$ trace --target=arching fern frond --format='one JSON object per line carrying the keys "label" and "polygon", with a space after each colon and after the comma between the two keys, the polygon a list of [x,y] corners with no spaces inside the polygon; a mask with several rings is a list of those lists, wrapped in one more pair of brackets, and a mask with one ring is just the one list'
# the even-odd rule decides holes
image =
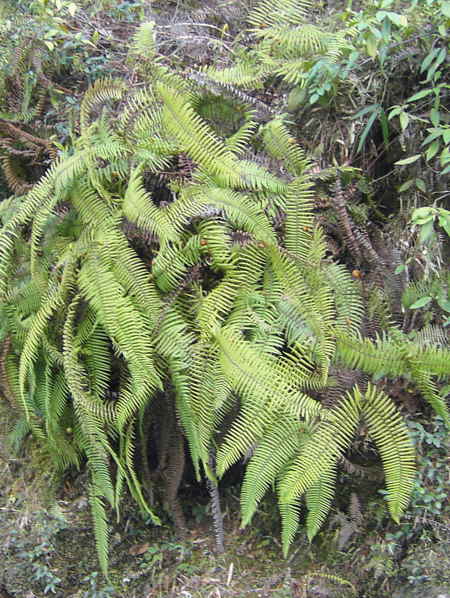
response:
{"label": "arching fern frond", "polygon": [[151,197],[144,189],[140,173],[140,169],[135,169],[131,174],[122,205],[124,214],[131,222],[135,222],[138,226],[158,236],[162,243],[177,240],[177,235],[170,222],[165,212],[154,205]]}
{"label": "arching fern frond", "polygon": [[337,407],[329,411],[317,425],[297,457],[293,461],[288,468],[280,483],[280,494],[282,502],[290,503],[302,495],[317,482],[323,473],[329,471],[334,465],[350,443],[354,435],[359,421],[361,397],[358,392],[352,394],[348,393]]}
{"label": "arching fern frond", "polygon": [[248,19],[250,24],[259,29],[283,24],[287,22],[292,25],[299,25],[303,24],[306,16],[311,8],[311,4],[310,0],[263,0],[257,4],[255,8],[250,13]]}
{"label": "arching fern frond", "polygon": [[393,519],[398,522],[401,515],[405,510],[409,502],[415,476],[415,458],[413,446],[405,424],[393,402],[387,395],[370,384],[362,402],[362,413],[367,424],[370,436],[374,441],[381,456],[386,479],[387,491],[387,500],[389,511]]}
{"label": "arching fern frond", "polygon": [[251,520],[261,499],[299,448],[302,434],[301,425],[295,420],[280,414],[268,428],[262,440],[256,447],[246,468],[245,474],[241,489],[242,526],[246,526]]}
{"label": "arching fern frond", "polygon": [[331,507],[335,489],[337,472],[335,464],[329,469],[324,471],[313,485],[305,492],[306,506],[308,511],[306,521],[307,537],[312,540],[324,523]]}
{"label": "arching fern frond", "polygon": [[117,79],[109,79],[98,79],[94,82],[93,86],[89,88],[84,97],[80,107],[80,125],[81,131],[84,135],[87,131],[91,114],[96,105],[103,107],[108,101],[119,101],[127,90],[127,85],[123,80]]}

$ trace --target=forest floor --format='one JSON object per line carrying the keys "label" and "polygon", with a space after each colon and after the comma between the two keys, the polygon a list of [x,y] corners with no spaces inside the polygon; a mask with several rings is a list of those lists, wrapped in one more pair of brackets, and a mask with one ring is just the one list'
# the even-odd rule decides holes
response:
{"label": "forest floor", "polygon": [[[169,520],[157,527],[143,519],[130,499],[124,497],[120,522],[111,512],[110,561],[110,581],[106,582],[99,569],[87,495],[87,477],[85,472],[61,478],[52,473],[40,448],[31,438],[26,441],[22,456],[13,456],[4,438],[11,414],[0,410],[0,598],[39,598],[47,596],[58,598],[225,598],[233,597],[266,598],[383,598],[450,598],[450,583],[445,582],[450,565],[450,539],[441,546],[431,545],[427,547],[425,564],[420,565],[426,575],[413,586],[404,581],[420,560],[414,553],[408,570],[388,557],[376,536],[364,534],[339,550],[338,528],[322,531],[312,545],[301,534],[285,560],[282,555],[276,504],[265,504],[247,530],[240,529],[238,488],[231,486],[224,488],[222,505],[226,535],[226,552],[220,555],[215,553],[215,543],[207,495],[198,488],[186,486],[181,496],[189,526],[183,537],[178,536]],[[426,576],[435,570],[442,571],[431,584]]]}
{"label": "forest floor", "polygon": [[[263,597],[331,596],[333,582],[321,577],[326,572],[318,570],[318,577],[306,576],[304,563],[309,547],[306,542],[296,548],[288,560],[283,559],[279,541],[269,530],[256,526],[243,531],[239,529],[238,509],[225,508],[227,546],[225,554],[217,555],[207,507],[198,507],[196,517],[190,521],[188,530],[183,538],[177,537],[170,525],[156,527],[146,524],[127,501],[121,522],[113,526],[110,542],[110,585],[100,574],[87,499],[82,489],[86,481],[82,475],[72,484],[66,483],[59,492],[59,497],[52,505],[29,467],[11,458],[2,464],[0,499],[0,522],[3,538],[0,548],[3,569],[0,573],[0,598],[20,597],[29,598],[51,595],[58,597],[85,598],[105,598],[109,596],[126,596],[132,598],[209,598],[248,596]],[[228,498],[231,505],[234,497],[230,491]]]}
{"label": "forest floor", "polygon": [[[257,515],[253,526],[241,531],[239,525],[239,492],[232,487],[226,491],[223,507],[226,532],[226,552],[221,555],[215,554],[215,543],[207,499],[192,495],[191,504],[195,504],[188,517],[188,529],[183,538],[178,537],[170,523],[156,527],[142,518],[131,501],[124,499],[120,522],[112,524],[110,543],[110,584],[100,574],[86,491],[87,484],[86,473],[58,480],[52,475],[38,446],[30,439],[26,444],[26,454],[21,457],[12,456],[0,431],[0,560],[0,598],[40,598],[46,596],[61,598],[106,598],[110,596],[136,598],[195,598],[258,597],[283,598],[335,596],[334,587],[339,590],[339,596],[356,595],[351,591],[346,595],[346,579],[338,583],[332,579],[333,571],[311,564],[315,558],[307,541],[300,540],[288,558],[284,560],[278,536],[276,509],[274,504],[273,515]],[[189,497],[185,497],[184,504],[189,504]],[[116,520],[111,512],[111,522]]]}

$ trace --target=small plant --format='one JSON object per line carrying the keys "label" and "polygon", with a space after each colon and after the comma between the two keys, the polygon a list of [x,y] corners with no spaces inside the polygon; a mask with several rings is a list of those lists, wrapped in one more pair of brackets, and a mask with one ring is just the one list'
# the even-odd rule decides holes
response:
{"label": "small plant", "polygon": [[62,580],[53,571],[51,565],[51,560],[56,548],[53,543],[55,537],[59,532],[67,527],[65,519],[59,514],[55,514],[49,515],[46,511],[42,511],[37,514],[35,523],[41,526],[41,531],[39,537],[40,542],[31,547],[24,532],[17,534],[14,543],[17,548],[22,549],[18,556],[23,559],[27,568],[31,563],[31,580],[38,583],[42,587],[44,594],[51,593],[56,593],[58,586]]}
{"label": "small plant", "polygon": [[[447,490],[448,478],[447,455],[447,434],[440,417],[435,417],[431,425],[426,426],[416,421],[409,422],[408,426],[418,452],[418,468],[408,512],[404,517],[405,521],[394,531],[385,534],[383,540],[370,546],[373,555],[369,563],[370,567],[389,576],[389,570],[394,576],[395,572],[395,563],[399,561],[403,552],[410,546],[418,542],[428,542],[431,551],[434,541],[448,543],[450,539],[450,526],[445,524],[450,514],[450,507]],[[417,583],[425,581],[427,577],[422,569],[415,567],[409,578],[410,583]]]}
{"label": "small plant", "polygon": [[427,207],[424,207],[414,210],[411,221],[416,226],[420,227],[420,239],[423,244],[434,237],[432,236],[435,234],[434,227],[436,220],[438,224],[447,234],[450,238],[450,211],[443,208]]}
{"label": "small plant", "polygon": [[89,584],[89,588],[83,592],[82,597],[85,598],[107,598],[115,595],[116,591],[114,587],[110,585],[99,585],[99,575],[100,575],[98,571],[93,571],[93,572],[84,578],[83,577],[82,583]]}
{"label": "small plant", "polygon": [[415,483],[413,489],[410,508],[411,513],[421,516],[425,523],[430,515],[432,520],[438,519],[450,513],[450,507],[448,495],[448,478],[447,449],[448,437],[441,418],[437,416],[428,429],[419,422],[410,422],[409,427],[419,452],[419,465]]}
{"label": "small plant", "polygon": [[33,563],[32,566],[33,572],[31,578],[33,581],[37,581],[44,586],[44,595],[50,592],[55,593],[58,585],[61,581],[61,578],[53,574],[49,567],[45,564],[37,563]]}
{"label": "small plant", "polygon": [[191,551],[184,544],[173,542],[166,542],[161,544],[154,544],[148,548],[144,555],[144,560],[141,565],[142,568],[163,569],[168,563],[168,561],[182,563],[191,556]]}

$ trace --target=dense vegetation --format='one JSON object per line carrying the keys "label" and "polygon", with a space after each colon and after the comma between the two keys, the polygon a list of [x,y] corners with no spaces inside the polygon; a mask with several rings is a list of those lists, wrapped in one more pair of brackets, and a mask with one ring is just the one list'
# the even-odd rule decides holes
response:
{"label": "dense vegetation", "polygon": [[[450,273],[448,267],[450,227],[446,181],[450,166],[448,39],[450,3],[442,0],[327,3],[293,0],[249,2],[171,3],[38,0],[2,6],[0,81],[0,225],[0,396],[17,416],[8,441],[18,449],[31,433],[59,471],[89,469],[89,497],[101,570],[107,574],[109,509],[119,512],[126,489],[155,525],[166,511],[180,530],[187,526],[178,490],[188,476],[206,485],[211,497],[217,548],[222,551],[224,540],[219,480],[239,463],[242,526],[249,524],[268,491],[275,493],[281,518],[282,549],[286,556],[299,531],[312,540],[323,526],[350,473],[361,474],[381,460],[385,478],[384,498],[392,520],[428,514],[417,495],[425,466],[417,432],[433,425],[445,445],[450,387]],[[352,492],[349,527],[362,516],[359,500]],[[441,500],[432,517],[446,523],[449,505]],[[415,470],[415,448],[420,451],[419,472]]]}

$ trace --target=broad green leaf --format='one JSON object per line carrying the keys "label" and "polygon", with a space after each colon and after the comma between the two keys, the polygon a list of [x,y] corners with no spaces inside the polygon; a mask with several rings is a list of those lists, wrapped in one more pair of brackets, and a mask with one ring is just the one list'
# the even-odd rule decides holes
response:
{"label": "broad green leaf", "polygon": [[415,225],[422,226],[426,224],[431,221],[434,221],[434,217],[435,216],[431,215],[426,217],[415,219],[413,219],[413,222]]}
{"label": "broad green leaf", "polygon": [[389,112],[388,120],[390,120],[394,117],[399,115],[403,110],[402,106],[395,106],[391,108]]}
{"label": "broad green leaf", "polygon": [[440,155],[440,160],[441,166],[443,166],[447,164],[450,160],[450,151],[448,147],[445,147],[442,151]]}
{"label": "broad green leaf", "polygon": [[450,301],[444,298],[439,297],[438,299],[437,297],[437,302],[438,304],[441,308],[442,309],[447,312],[450,312]]}
{"label": "broad green leaf", "polygon": [[437,56],[436,60],[435,65],[438,66],[443,63],[444,59],[445,60],[447,53],[447,52],[445,48],[442,48]]}
{"label": "broad green leaf", "polygon": [[432,108],[430,111],[430,119],[432,123],[435,127],[438,127],[440,122],[440,112],[436,108]]}
{"label": "broad green leaf", "polygon": [[[384,110],[381,110],[379,116],[381,127],[383,139],[384,144],[386,148],[388,148],[389,142],[389,130],[388,121],[386,117],[386,114]],[[401,115],[400,118],[401,120]]]}
{"label": "broad green leaf", "polygon": [[366,107],[360,110],[353,116],[352,115],[352,119],[357,119],[367,114],[375,112],[378,113],[380,109],[380,104],[377,103]]}
{"label": "broad green leaf", "polygon": [[443,214],[439,214],[439,224],[446,232],[449,237],[450,235],[450,215]]}
{"label": "broad green leaf", "polygon": [[375,19],[376,17],[377,21],[381,23],[387,16],[387,11],[383,10],[376,12]]}
{"label": "broad green leaf", "polygon": [[419,299],[411,305],[410,304],[409,309],[418,309],[423,307],[427,305],[432,301],[432,297],[430,296],[424,296]]}
{"label": "broad green leaf", "polygon": [[406,129],[409,123],[409,117],[408,113],[404,112],[401,112],[399,118],[402,130],[403,131]]}
{"label": "broad green leaf", "polygon": [[373,34],[369,33],[369,34],[366,39],[366,47],[368,55],[372,58],[375,58],[377,54],[378,46],[378,41]]}
{"label": "broad green leaf", "polygon": [[421,156],[421,154],[417,154],[407,158],[397,161],[393,164],[398,165],[407,165],[416,162]]}
{"label": "broad green leaf", "polygon": [[408,97],[407,102],[412,102],[423,98],[430,95],[431,94],[435,91],[434,88],[427,88],[429,89],[422,90],[418,92],[409,98]]}
{"label": "broad green leaf", "polygon": [[414,224],[423,224],[434,218],[434,214],[436,213],[434,208],[428,207],[423,207],[415,210],[412,215],[412,219],[411,219]]}
{"label": "broad green leaf", "polygon": [[434,219],[432,219],[428,222],[427,222],[421,226],[420,234],[419,239],[420,243],[425,243],[433,236],[434,232]]}
{"label": "broad green leaf", "polygon": [[425,193],[426,191],[426,187],[425,182],[421,179],[417,178],[415,181],[415,184],[417,188],[421,191]]}
{"label": "broad green leaf", "polygon": [[437,70],[440,65],[445,59],[446,55],[446,51],[443,47],[438,54],[435,61],[428,71],[426,81],[428,82],[432,81]]}
{"label": "broad green leaf", "polygon": [[414,183],[414,179],[409,179],[398,188],[398,192],[403,192],[409,189]]}
{"label": "broad green leaf", "polygon": [[440,148],[440,143],[438,140],[434,140],[428,148],[425,155],[427,162],[431,159],[436,155]]}
{"label": "broad green leaf", "polygon": [[399,264],[401,265],[397,266],[394,272],[394,274],[399,274],[404,271],[406,267],[405,264]]}
{"label": "broad green leaf", "polygon": [[438,53],[439,52],[439,48],[434,48],[425,58],[422,63],[420,70],[421,73],[425,71],[430,65],[435,57]]}
{"label": "broad green leaf", "polygon": [[429,143],[433,140],[438,138],[438,137],[442,136],[443,130],[442,128],[438,127],[432,127],[434,128],[429,128],[426,130],[430,133],[425,139],[422,143],[421,146],[423,146]]}
{"label": "broad green leaf", "polygon": [[401,27],[407,26],[408,22],[406,15],[401,15],[397,13],[392,12],[388,11],[386,16],[390,21],[396,25],[396,26]]}

